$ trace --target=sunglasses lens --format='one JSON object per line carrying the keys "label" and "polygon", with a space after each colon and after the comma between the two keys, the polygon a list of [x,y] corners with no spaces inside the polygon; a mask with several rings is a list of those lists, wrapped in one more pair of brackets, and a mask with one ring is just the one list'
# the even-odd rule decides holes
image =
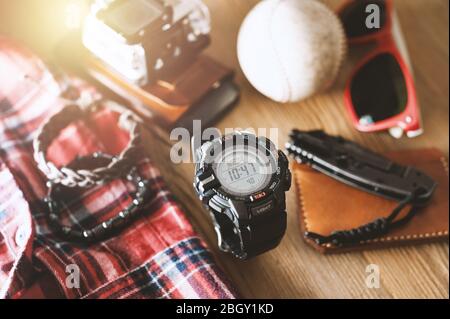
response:
{"label": "sunglasses lens", "polygon": [[359,70],[352,81],[350,90],[354,109],[362,125],[369,125],[381,121],[399,114],[405,110],[407,103],[407,91],[405,79],[402,71],[396,59],[391,54],[383,53],[372,59]]}
{"label": "sunglasses lens", "polygon": [[[386,8],[384,0],[354,0],[340,12],[340,17],[343,23],[346,34],[348,38],[364,36],[377,32],[383,27],[386,21]],[[379,19],[379,28],[373,27],[370,23],[374,19]],[[372,11],[370,5],[374,5],[378,7],[380,11]]]}

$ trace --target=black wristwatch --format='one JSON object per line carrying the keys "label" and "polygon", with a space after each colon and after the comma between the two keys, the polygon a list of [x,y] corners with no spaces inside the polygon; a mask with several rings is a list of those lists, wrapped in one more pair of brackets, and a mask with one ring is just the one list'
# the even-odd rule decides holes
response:
{"label": "black wristwatch", "polygon": [[264,137],[258,137],[251,133],[238,131],[221,137],[219,133],[211,135],[216,137],[203,143],[192,138],[192,148],[196,165],[194,187],[200,199],[209,210],[218,239],[219,248],[223,251],[232,253],[236,258],[247,259],[263,253],[276,247],[282,239],[286,229],[286,209],[285,192],[289,190],[291,185],[291,174],[289,170],[288,159],[282,151],[277,149],[271,141]]}

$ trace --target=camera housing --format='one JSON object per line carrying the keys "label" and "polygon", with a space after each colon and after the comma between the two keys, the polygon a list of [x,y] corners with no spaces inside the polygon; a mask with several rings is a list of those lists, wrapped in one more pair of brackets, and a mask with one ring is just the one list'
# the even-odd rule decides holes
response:
{"label": "camera housing", "polygon": [[90,12],[85,21],[82,40],[85,47],[95,56],[116,72],[125,80],[131,83],[142,87],[159,79],[163,79],[171,76],[179,70],[184,68],[209,45],[210,18],[208,8],[200,0],[98,0],[93,4]]}

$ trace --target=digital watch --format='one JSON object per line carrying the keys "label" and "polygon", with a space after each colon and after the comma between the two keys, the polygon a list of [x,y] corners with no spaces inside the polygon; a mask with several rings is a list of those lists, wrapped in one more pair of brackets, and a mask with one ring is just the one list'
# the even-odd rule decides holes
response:
{"label": "digital watch", "polygon": [[194,187],[200,199],[209,211],[217,234],[219,248],[223,251],[232,253],[236,258],[247,259],[263,253],[276,247],[282,239],[286,229],[286,211],[285,192],[289,190],[291,185],[291,174],[289,170],[288,159],[281,150],[277,150],[273,143],[265,137],[258,137],[250,133],[237,131],[221,137],[219,133],[215,139],[202,143],[192,138],[192,148],[196,165]]}

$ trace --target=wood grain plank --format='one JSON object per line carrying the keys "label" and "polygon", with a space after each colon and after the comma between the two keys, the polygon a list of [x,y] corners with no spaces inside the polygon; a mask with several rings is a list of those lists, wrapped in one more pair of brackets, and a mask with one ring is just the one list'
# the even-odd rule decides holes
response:
{"label": "wood grain plank", "polygon": [[[449,298],[449,248],[447,243],[433,244],[327,256],[320,255],[302,241],[298,225],[298,206],[295,194],[295,187],[287,194],[288,226],[286,235],[278,248],[268,253],[246,262],[241,262],[219,252],[216,246],[216,239],[208,216],[197,199],[192,188],[193,164],[174,165],[170,160],[171,141],[167,132],[157,130],[146,137],[146,146],[154,161],[160,169],[167,183],[196,229],[205,239],[222,268],[239,289],[243,297],[262,298],[435,298]],[[356,48],[352,49],[335,85],[329,90],[301,102],[282,105],[271,101],[255,91],[245,78],[240,70],[236,54],[236,40],[240,25],[245,16],[259,0],[205,0],[212,14],[212,44],[206,53],[236,70],[236,81],[242,90],[242,97],[238,106],[219,121],[217,128],[267,128],[275,127],[279,129],[279,146],[283,146],[291,129],[295,127],[303,129],[323,129],[332,134],[338,134],[356,141],[376,151],[383,151],[434,146],[440,148],[448,157],[449,145],[449,74],[448,70],[449,52],[449,2],[445,0],[394,0],[413,63],[416,85],[423,115],[425,134],[418,138],[395,140],[385,133],[363,134],[356,131],[348,121],[342,98],[343,89],[349,73],[362,52]],[[37,40],[33,30],[24,25],[17,29],[17,25],[27,20],[27,25],[39,25],[40,21],[32,22],[32,17],[0,25],[0,31],[17,37],[47,58],[51,57],[52,46],[60,35],[48,34],[46,41]],[[382,283],[380,289],[368,289],[365,284],[366,266],[373,263],[380,266]],[[337,8],[341,2],[337,0],[325,0],[331,8]],[[15,6],[15,12],[21,11],[20,6]]]}
{"label": "wood grain plank", "polygon": [[[448,244],[443,243],[327,256],[319,255],[301,240],[297,214],[298,208],[294,189],[287,194],[288,218],[288,229],[285,237],[277,249],[247,262],[241,262],[219,252],[216,247],[216,239],[207,215],[192,191],[191,181],[193,169],[193,164],[180,164],[174,169],[169,157],[170,143],[161,141],[157,148],[157,161],[168,183],[196,228],[205,238],[225,271],[235,283],[244,297],[265,298],[423,298],[427,297],[448,298]],[[275,127],[279,129],[279,146],[283,145],[291,128],[314,129],[320,128],[352,139],[378,151],[436,146],[448,153],[448,2],[437,0],[425,1],[415,0],[411,1],[397,0],[396,4],[414,65],[417,85],[424,115],[426,134],[414,140],[403,139],[394,141],[387,133],[371,134],[362,134],[354,130],[345,115],[342,97],[342,91],[348,74],[359,55],[351,54],[335,86],[328,91],[301,102],[282,105],[273,102],[256,92],[245,79],[239,67],[236,55],[236,40],[240,24],[246,14],[257,0],[240,0],[218,1],[206,1],[211,10],[213,22],[213,42],[207,53],[237,70],[236,79],[242,91],[242,97],[238,107],[223,117],[217,125],[218,129],[233,128],[268,128]],[[380,265],[382,285],[379,289],[370,289],[365,286],[366,266],[373,263]],[[326,1],[333,9],[339,5],[340,1]]]}

